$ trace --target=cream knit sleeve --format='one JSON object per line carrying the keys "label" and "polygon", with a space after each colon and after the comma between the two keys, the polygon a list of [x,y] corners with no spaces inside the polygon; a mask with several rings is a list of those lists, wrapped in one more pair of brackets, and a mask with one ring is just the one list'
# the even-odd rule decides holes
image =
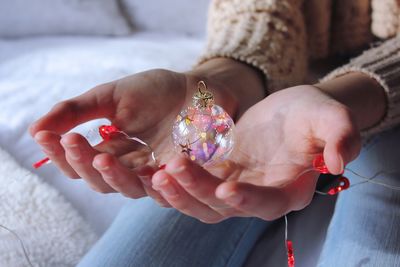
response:
{"label": "cream knit sleeve", "polygon": [[400,123],[400,36],[399,36],[385,42],[380,46],[367,50],[360,56],[350,61],[350,63],[335,70],[322,79],[322,82],[354,71],[364,73],[379,82],[385,91],[387,98],[387,107],[386,114],[382,120],[378,124],[362,133],[364,137],[392,128]]}
{"label": "cream knit sleeve", "polygon": [[303,0],[214,0],[210,6],[208,25],[208,37],[206,50],[200,60],[199,64],[212,58],[219,57],[229,57],[247,63],[261,70],[266,76],[268,91],[272,92],[304,81],[307,71],[306,35],[303,15],[301,9]]}

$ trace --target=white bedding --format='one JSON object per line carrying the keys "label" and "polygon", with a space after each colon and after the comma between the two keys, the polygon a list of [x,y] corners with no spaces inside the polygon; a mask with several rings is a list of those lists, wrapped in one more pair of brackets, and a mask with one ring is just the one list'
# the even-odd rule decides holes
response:
{"label": "white bedding", "polygon": [[[25,258],[20,242],[15,235],[22,240],[30,260],[34,266],[51,266],[64,267],[75,266],[96,241],[97,237],[89,224],[82,219],[68,201],[56,190],[44,182],[36,175],[19,166],[12,157],[0,148],[0,193],[0,263],[1,267],[19,267],[28,266],[28,258]],[[11,230],[6,232],[5,227]]]}
{"label": "white bedding", "polygon": [[[25,167],[30,169],[33,162],[43,157],[42,153],[27,133],[27,128],[29,124],[49,110],[58,101],[80,94],[98,84],[140,71],[152,68],[167,68],[175,70],[184,70],[189,69],[200,52],[203,44],[203,40],[169,35],[136,34],[130,37],[118,38],[84,37],[54,37],[13,40],[8,41],[0,40],[0,146],[6,149]],[[46,165],[36,172],[65,195],[95,229],[99,233],[104,231],[121,206],[126,200],[118,195],[101,195],[90,190],[80,181],[74,181],[64,178],[52,165]],[[85,134],[91,126],[87,125],[80,130]]]}

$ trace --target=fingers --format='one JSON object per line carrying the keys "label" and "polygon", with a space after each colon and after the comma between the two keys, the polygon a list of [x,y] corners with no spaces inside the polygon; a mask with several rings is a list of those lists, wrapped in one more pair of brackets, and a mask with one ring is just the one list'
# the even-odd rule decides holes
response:
{"label": "fingers", "polygon": [[77,174],[87,182],[92,189],[98,192],[105,193],[114,192],[114,189],[107,184],[103,179],[102,176],[92,165],[94,158],[99,152],[92,148],[85,138],[78,134],[74,133],[70,133],[63,136],[61,140],[61,144],[65,151],[65,157],[68,164],[74,169]]}
{"label": "fingers", "polygon": [[289,212],[289,199],[283,189],[258,186],[246,183],[230,182],[225,182],[218,187],[216,191],[216,196],[228,204],[244,213],[251,214],[265,220],[274,220]]}
{"label": "fingers", "polygon": [[199,201],[214,208],[218,210],[219,206],[223,210],[228,207],[221,200],[215,197],[215,191],[218,185],[222,183],[222,180],[214,176],[197,164],[186,158],[182,157],[176,157],[166,165],[165,171],[176,180],[183,189],[189,194],[195,198]]}
{"label": "fingers", "polygon": [[153,184],[153,188],[160,192],[163,197],[175,208],[187,215],[197,218],[202,221],[208,223],[215,223],[220,222],[223,218],[221,215],[206,205],[197,200],[190,195],[164,170],[160,170],[154,174],[152,180]]}
{"label": "fingers", "polygon": [[43,117],[31,125],[29,130],[31,135],[34,136],[38,132],[42,130],[48,130],[53,131],[58,134],[63,134],[81,123],[98,118],[111,118],[114,111],[113,94],[115,83],[108,83],[96,87],[81,95],[66,101],[61,102],[56,105]]}
{"label": "fingers", "polygon": [[151,181],[151,177],[139,177],[143,185],[143,187],[147,195],[157,202],[160,206],[167,208],[172,207],[168,202],[169,201],[165,200],[163,196],[157,191],[152,187],[153,185]]}
{"label": "fingers", "polygon": [[75,171],[69,164],[66,160],[64,148],[60,144],[61,137],[59,135],[49,131],[39,131],[34,137],[35,141],[42,147],[43,151],[60,170],[67,176],[71,178],[78,178],[80,177]]}
{"label": "fingers", "polygon": [[134,171],[126,167],[119,162],[113,155],[105,153],[94,156],[93,167],[99,172],[101,176],[104,180],[111,188],[127,197],[136,199],[142,197],[146,195],[141,182]]}
{"label": "fingers", "polygon": [[171,205],[162,197],[160,193],[153,189],[152,179],[151,178],[153,174],[154,174],[156,170],[151,167],[147,165],[138,169],[134,169],[137,174],[143,185],[143,187],[147,195],[155,200],[160,206],[165,207],[171,207]]}

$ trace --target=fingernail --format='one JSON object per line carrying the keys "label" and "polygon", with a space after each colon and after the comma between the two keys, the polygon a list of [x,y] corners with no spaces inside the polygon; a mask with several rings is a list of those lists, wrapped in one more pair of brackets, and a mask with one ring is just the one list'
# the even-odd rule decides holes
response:
{"label": "fingernail", "polygon": [[34,140],[38,143],[40,143],[41,138],[39,137],[41,137],[41,133],[39,132],[35,134],[33,138],[34,138]]}
{"label": "fingernail", "polygon": [[162,194],[166,194],[165,195],[170,197],[175,196],[177,195],[177,191],[173,185],[171,184],[167,178],[165,178],[161,180],[158,180],[156,184],[153,185],[153,188],[158,191],[161,191]]}
{"label": "fingernail", "polygon": [[174,186],[169,182],[166,183],[168,184],[165,184],[162,188],[162,190],[161,188],[163,194],[169,197],[175,197],[179,194],[178,193]]}
{"label": "fingernail", "polygon": [[343,174],[344,172],[344,164],[343,159],[339,154],[338,158],[339,156],[340,166],[340,174]]}
{"label": "fingernail", "polygon": [[168,171],[168,173],[173,174],[177,174],[183,172],[185,170],[185,166],[181,166],[179,167]]}
{"label": "fingernail", "polygon": [[224,198],[222,199],[230,205],[238,205],[242,202],[243,198],[241,195],[235,192],[230,192],[226,197],[222,197]]}
{"label": "fingernail", "polygon": [[98,170],[101,171],[105,171],[109,169],[110,167],[107,165],[103,165],[99,164],[99,161],[98,163],[95,159],[95,161],[93,161],[93,167]]}
{"label": "fingernail", "polygon": [[194,183],[195,179],[194,178],[189,172],[185,171],[185,166],[182,166],[167,172],[169,173],[175,177],[182,185],[188,186]]}
{"label": "fingernail", "polygon": [[162,186],[163,186],[168,183],[168,182],[167,178],[163,177],[162,178],[156,179],[154,183],[153,187],[156,187],[157,189]]}
{"label": "fingernail", "polygon": [[53,155],[54,153],[54,149],[52,145],[48,144],[41,144],[43,152],[47,154],[48,155]]}
{"label": "fingernail", "polygon": [[76,145],[72,145],[74,146],[67,146],[67,152],[71,159],[75,160],[79,160],[81,157],[81,152],[78,146]]}

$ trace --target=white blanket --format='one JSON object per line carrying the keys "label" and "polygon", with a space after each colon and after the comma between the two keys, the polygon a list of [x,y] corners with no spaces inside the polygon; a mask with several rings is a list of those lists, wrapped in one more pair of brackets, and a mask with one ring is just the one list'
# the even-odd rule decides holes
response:
{"label": "white blanket", "polygon": [[[13,40],[0,40],[0,146],[6,148],[25,168],[30,168],[33,162],[43,157],[43,154],[27,133],[27,129],[30,124],[45,113],[57,102],[82,93],[98,84],[151,68],[167,68],[175,70],[188,70],[200,53],[204,40],[169,35],[137,34],[131,37],[119,38],[91,37],[54,37]],[[124,202],[124,198],[116,194],[112,195],[102,195],[92,191],[81,181],[67,179],[51,165],[47,165],[36,171],[47,182],[56,187],[79,211],[90,223],[98,233],[103,232],[112,220]],[[94,124],[89,124],[79,129],[83,134]]]}
{"label": "white blanket", "polygon": [[[81,218],[76,210],[57,191],[46,184],[33,174],[18,165],[7,153],[0,149],[0,224],[16,233],[22,240],[27,250],[29,258],[34,266],[74,266],[96,240],[96,235],[88,224]],[[16,236],[1,227],[0,232],[0,266],[6,267],[29,266],[20,243]]]}

